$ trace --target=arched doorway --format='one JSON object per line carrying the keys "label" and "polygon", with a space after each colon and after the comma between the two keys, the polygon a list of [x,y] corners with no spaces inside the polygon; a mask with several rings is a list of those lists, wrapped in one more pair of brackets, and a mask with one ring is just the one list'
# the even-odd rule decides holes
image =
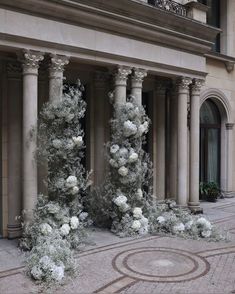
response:
{"label": "arched doorway", "polygon": [[211,99],[207,99],[201,106],[200,115],[200,182],[216,182],[220,187],[221,170],[220,166],[221,150],[220,145],[221,147],[221,117],[220,112],[217,106]]}

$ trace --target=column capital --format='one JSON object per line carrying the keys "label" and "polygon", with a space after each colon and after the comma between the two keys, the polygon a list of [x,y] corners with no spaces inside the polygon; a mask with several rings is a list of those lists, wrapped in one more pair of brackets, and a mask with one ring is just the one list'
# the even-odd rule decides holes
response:
{"label": "column capital", "polygon": [[130,76],[131,72],[131,68],[127,66],[117,66],[117,67],[114,72],[115,83],[116,85],[119,84],[126,85],[126,82],[129,74]]}
{"label": "column capital", "polygon": [[185,90],[187,91],[189,89],[189,85],[192,83],[192,79],[188,77],[179,77],[176,81],[176,85],[178,89],[178,91],[182,90],[186,91]]}
{"label": "column capital", "polygon": [[226,126],[226,130],[233,130],[234,124],[235,123],[226,123],[225,126]]}
{"label": "column capital", "polygon": [[63,73],[64,69],[64,68],[69,62],[69,57],[60,55],[52,54],[50,55],[51,59],[51,62],[49,68],[50,72],[59,72]]}
{"label": "column capital", "polygon": [[44,59],[44,53],[30,50],[23,50],[23,53],[19,58],[23,65],[23,74],[32,73],[37,74],[40,62]]}
{"label": "column capital", "polygon": [[133,68],[131,79],[132,79],[132,82],[140,84],[142,87],[143,80],[147,75],[147,70],[140,68]]}
{"label": "column capital", "polygon": [[205,84],[205,80],[203,79],[195,79],[197,78],[193,79],[191,87],[193,93],[194,92],[199,92],[200,94],[201,89],[204,85]]}

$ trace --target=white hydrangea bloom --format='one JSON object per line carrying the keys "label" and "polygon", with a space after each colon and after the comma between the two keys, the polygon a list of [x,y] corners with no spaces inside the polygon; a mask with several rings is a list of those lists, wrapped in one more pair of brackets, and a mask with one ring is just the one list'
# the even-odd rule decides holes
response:
{"label": "white hydrangea bloom", "polygon": [[43,275],[43,273],[41,269],[37,266],[34,266],[31,271],[31,273],[32,277],[36,280],[41,280]]}
{"label": "white hydrangea bloom", "polygon": [[145,122],[138,127],[138,132],[140,136],[141,136],[148,131],[148,122]]}
{"label": "white hydrangea bloom", "polygon": [[111,146],[110,149],[110,153],[113,154],[114,154],[120,149],[118,145],[116,144],[115,144]]}
{"label": "white hydrangea bloom", "polygon": [[83,221],[88,217],[88,213],[86,212],[82,212],[81,214],[80,212],[79,218],[82,222]]}
{"label": "white hydrangea bloom", "polygon": [[60,232],[62,236],[66,236],[67,235],[70,233],[70,226],[67,224],[63,224],[61,228],[60,227]]}
{"label": "white hydrangea bloom", "polygon": [[190,230],[194,222],[192,221],[194,220],[192,220],[188,221],[185,225],[185,228],[186,230]]}
{"label": "white hydrangea bloom", "polygon": [[72,139],[76,146],[81,147],[83,144],[83,137],[82,136],[78,136],[76,137],[72,137]]}
{"label": "white hydrangea bloom", "polygon": [[109,162],[109,163],[111,166],[116,168],[120,166],[118,164],[114,159],[110,159]]}
{"label": "white hydrangea bloom", "polygon": [[68,188],[72,188],[76,186],[77,186],[78,180],[77,182],[77,177],[75,176],[69,176],[66,180],[66,185]]}
{"label": "white hydrangea bloom", "polygon": [[74,217],[71,217],[70,222],[71,229],[77,229],[79,225],[79,220],[76,216],[72,216]]}
{"label": "white hydrangea bloom", "polygon": [[147,227],[149,223],[148,218],[147,218],[143,216],[142,216],[140,220],[142,226],[146,227],[146,225]]}
{"label": "white hydrangea bloom", "polygon": [[137,132],[137,126],[129,120],[126,120],[128,121],[124,122],[123,128],[124,136],[126,137],[130,137],[131,135],[135,135]]}
{"label": "white hydrangea bloom", "polygon": [[119,205],[119,210],[122,212],[127,212],[130,208],[130,206],[126,203],[121,203],[123,204]]}
{"label": "white hydrangea bloom", "polygon": [[118,165],[121,166],[125,165],[127,162],[127,161],[124,157],[120,157],[118,160]]}
{"label": "white hydrangea bloom", "polygon": [[62,189],[65,183],[65,180],[63,178],[59,178],[56,182],[55,185],[56,187],[61,189],[61,187]]}
{"label": "white hydrangea bloom", "polygon": [[181,232],[185,230],[185,227],[183,223],[178,223],[180,224],[175,224],[177,225],[173,226],[173,231],[176,232]]}
{"label": "white hydrangea bloom", "polygon": [[55,265],[51,270],[51,275],[52,279],[56,280],[57,281],[61,281],[64,277],[64,268],[61,266],[57,266]]}
{"label": "white hydrangea bloom", "polygon": [[138,207],[135,207],[133,210],[133,217],[137,219],[143,218],[142,217],[142,209]]}
{"label": "white hydrangea bloom", "polygon": [[130,163],[136,162],[138,159],[138,154],[134,152],[130,154],[128,161]]}
{"label": "white hydrangea bloom", "polygon": [[134,107],[133,103],[129,102],[127,102],[126,105],[125,105],[128,110],[130,110],[134,108]]}
{"label": "white hydrangea bloom", "polygon": [[63,145],[62,141],[58,139],[54,139],[52,142],[53,147],[57,149],[60,149],[62,146]]}
{"label": "white hydrangea bloom", "polygon": [[122,195],[120,195],[112,201],[114,202],[117,206],[120,206],[126,203],[127,201],[127,197],[121,194]]}
{"label": "white hydrangea bloom", "polygon": [[134,231],[139,231],[140,227],[141,229],[141,224],[139,220],[134,220],[131,227]]}
{"label": "white hydrangea bloom", "polygon": [[143,193],[142,189],[138,188],[136,194],[135,194],[137,199],[140,200],[143,198]]}
{"label": "white hydrangea bloom", "polygon": [[210,231],[212,230],[206,230],[201,232],[202,237],[207,238],[209,238],[210,237],[212,232]]}
{"label": "white hydrangea bloom", "polygon": [[46,255],[44,256],[41,258],[40,257],[39,263],[40,267],[45,271],[46,271],[52,267],[53,267],[54,263],[53,262],[49,256]]}
{"label": "white hydrangea bloom", "polygon": [[71,194],[74,195],[78,193],[79,192],[79,188],[76,186],[74,186],[71,190]]}
{"label": "white hydrangea bloom", "polygon": [[69,113],[68,115],[67,113],[66,119],[65,117],[66,122],[71,122],[73,120],[74,116],[74,114],[73,113]]}
{"label": "white hydrangea bloom", "polygon": [[66,148],[66,149],[71,150],[74,148],[75,144],[73,140],[69,139],[68,141],[67,139]]}
{"label": "white hydrangea bloom", "polygon": [[157,222],[161,224],[165,222],[167,220],[162,216],[160,216],[157,218]]}
{"label": "white hydrangea bloom", "polygon": [[126,157],[128,154],[128,149],[124,147],[120,148],[120,149],[118,153],[119,156],[122,157]]}
{"label": "white hydrangea bloom", "polygon": [[212,228],[212,226],[210,222],[204,218],[202,217],[200,217],[196,222],[197,225],[202,227],[208,230],[211,230]]}
{"label": "white hydrangea bloom", "polygon": [[119,174],[124,177],[125,176],[128,174],[128,169],[124,166],[123,166],[119,168],[118,171]]}
{"label": "white hydrangea bloom", "polygon": [[42,223],[40,226],[40,230],[43,235],[48,235],[52,233],[52,228],[49,224],[45,223]]}

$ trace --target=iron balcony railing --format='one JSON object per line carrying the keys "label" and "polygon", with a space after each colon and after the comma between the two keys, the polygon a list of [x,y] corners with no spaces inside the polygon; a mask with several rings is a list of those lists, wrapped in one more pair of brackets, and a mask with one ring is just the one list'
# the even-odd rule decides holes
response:
{"label": "iron balcony railing", "polygon": [[148,3],[149,4],[151,5],[159,8],[176,14],[182,16],[186,17],[187,15],[187,9],[182,5],[174,1],[170,0],[149,0]]}

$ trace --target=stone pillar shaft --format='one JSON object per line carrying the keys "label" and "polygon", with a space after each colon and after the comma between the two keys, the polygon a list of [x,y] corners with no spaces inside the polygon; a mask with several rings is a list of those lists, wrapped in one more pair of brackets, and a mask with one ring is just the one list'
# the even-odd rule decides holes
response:
{"label": "stone pillar shaft", "polygon": [[26,212],[26,221],[31,219],[32,214],[32,210],[35,206],[37,199],[37,163],[35,159],[35,154],[37,146],[37,129],[38,97],[38,72],[39,62],[43,60],[43,55],[38,52],[29,51],[25,51],[23,55],[24,56],[23,65],[23,207]]}
{"label": "stone pillar shaft", "polygon": [[21,124],[22,114],[22,103],[21,96],[22,90],[21,71],[20,64],[16,62],[7,64],[8,81],[7,88],[9,125],[8,130],[8,198],[8,205],[9,209],[8,214],[8,223],[7,227],[8,231],[8,238],[10,239],[20,237],[21,233],[21,225],[20,220],[16,218],[16,217],[21,215],[22,207],[22,184],[21,161],[22,128]]}
{"label": "stone pillar shaft", "polygon": [[142,104],[142,96],[143,80],[147,75],[147,71],[143,69],[135,68],[133,70],[131,81],[131,94],[134,96],[137,103],[137,104],[141,106]]}
{"label": "stone pillar shaft", "polygon": [[189,174],[190,178],[189,199],[189,207],[194,211],[200,211],[199,192],[199,178],[200,160],[199,156],[200,150],[200,94],[201,87],[204,81],[199,79],[194,79],[192,84],[190,112],[190,170]]}
{"label": "stone pillar shaft", "polygon": [[177,83],[178,87],[178,123],[177,127],[178,129],[177,134],[178,132],[177,149],[177,200],[178,204],[183,206],[187,205],[187,191],[188,185],[187,181],[188,173],[188,162],[187,158],[188,154],[187,145],[188,144],[187,139],[187,135],[188,131],[187,126],[187,101],[189,93],[189,85],[192,79],[185,77],[179,79]]}
{"label": "stone pillar shaft", "polygon": [[233,132],[234,124],[232,123],[227,123],[226,126],[227,147],[227,174],[226,179],[227,177],[226,188],[226,194],[230,196],[230,194],[234,195],[234,192],[231,192],[234,190],[233,183]]}
{"label": "stone pillar shaft", "polygon": [[69,59],[65,56],[51,55],[51,64],[49,68],[49,98],[50,102],[56,101],[60,101],[62,99],[63,89],[63,78],[64,66],[68,64],[69,63]]}
{"label": "stone pillar shaft", "polygon": [[126,103],[126,93],[127,79],[129,74],[131,74],[131,70],[129,67],[123,66],[118,66],[114,74],[114,80],[115,88],[114,97],[114,101],[116,105],[121,105],[125,103]]}

